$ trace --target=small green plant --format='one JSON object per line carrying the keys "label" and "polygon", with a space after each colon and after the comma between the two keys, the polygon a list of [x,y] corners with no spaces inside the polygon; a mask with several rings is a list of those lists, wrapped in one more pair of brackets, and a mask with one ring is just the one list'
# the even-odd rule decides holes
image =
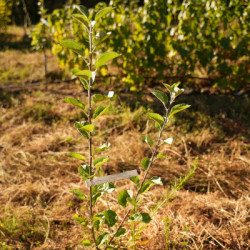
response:
{"label": "small green plant", "polygon": [[[159,134],[156,143],[147,135],[142,135],[143,139],[151,149],[151,156],[143,158],[141,163],[144,173],[141,182],[138,176],[133,177],[129,179],[136,185],[136,192],[134,193],[130,190],[123,190],[118,193],[118,202],[124,209],[128,208],[122,220],[118,224],[118,217],[117,213],[108,207],[107,210],[97,213],[93,213],[102,195],[106,196],[115,190],[115,185],[111,182],[98,185],[90,186],[88,198],[80,189],[74,189],[70,191],[81,200],[89,203],[89,213],[86,213],[86,218],[78,214],[74,215],[73,219],[84,227],[88,227],[91,231],[92,236],[92,240],[84,239],[82,242],[84,246],[91,246],[97,249],[103,248],[108,249],[114,248],[117,244],[119,238],[126,236],[131,246],[136,250],[136,240],[139,239],[142,231],[151,220],[153,215],[173,196],[173,191],[177,191],[182,187],[184,182],[193,174],[195,168],[192,169],[189,174],[174,183],[172,191],[165,196],[153,210],[151,215],[142,211],[140,207],[142,200],[141,194],[146,193],[153,185],[162,185],[161,178],[155,176],[149,179],[147,178],[154,161],[167,159],[160,151],[161,146],[165,144],[172,144],[173,138],[162,139],[162,134],[165,126],[174,115],[179,112],[188,108],[188,104],[174,104],[176,98],[185,91],[179,88],[179,82],[171,86],[164,83],[169,95],[159,90],[155,90],[151,93],[162,102],[163,106],[164,116],[157,113],[147,113],[148,118],[154,122]],[[107,52],[99,56],[97,52],[98,46],[111,35],[103,32],[97,32],[94,25],[101,20],[105,15],[112,11],[111,7],[104,8],[95,14],[91,13],[83,6],[75,6],[77,12],[72,15],[74,19],[82,24],[84,28],[84,32],[88,35],[88,39],[80,43],[70,39],[64,40],[60,43],[63,47],[70,49],[84,59],[89,69],[73,69],[72,73],[79,78],[88,94],[88,108],[87,112],[85,111],[86,105],[79,100],[69,97],[63,100],[83,110],[86,120],[76,122],[75,126],[81,135],[88,140],[88,164],[84,164],[79,167],[78,171],[82,179],[86,181],[93,180],[95,177],[104,176],[101,165],[109,161],[109,156],[101,157],[95,156],[109,149],[111,143],[107,142],[98,148],[94,148],[93,143],[93,139],[95,134],[96,120],[107,111],[109,105],[98,105],[99,101],[103,103],[108,102],[114,98],[114,92],[111,91],[106,94],[96,94],[92,95],[92,91],[95,81],[96,72],[109,61],[118,57],[120,55],[115,52]],[[75,152],[73,152],[68,155],[84,162],[86,161],[85,156]],[[127,220],[131,227],[131,232],[124,227]],[[137,229],[137,225],[141,223],[144,225]]]}

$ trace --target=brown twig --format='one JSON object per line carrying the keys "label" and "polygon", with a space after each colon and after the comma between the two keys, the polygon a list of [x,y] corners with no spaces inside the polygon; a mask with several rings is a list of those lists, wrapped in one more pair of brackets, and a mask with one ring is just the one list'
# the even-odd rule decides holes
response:
{"label": "brown twig", "polygon": [[[93,223],[93,213],[92,194],[92,189],[91,185],[89,189],[90,201],[90,210],[91,226],[92,236],[97,249],[99,249],[96,240],[95,233]],[[89,80],[88,93],[88,102],[89,106],[88,115],[88,121],[90,125],[91,123],[91,108],[92,110],[91,103],[91,88],[93,81],[91,76]],[[92,174],[92,137],[90,132],[89,134],[89,176],[93,175]],[[91,72],[92,68],[92,57],[93,53],[92,48],[92,36],[93,32],[92,27],[90,24],[89,36],[90,46],[89,65],[89,69]]]}

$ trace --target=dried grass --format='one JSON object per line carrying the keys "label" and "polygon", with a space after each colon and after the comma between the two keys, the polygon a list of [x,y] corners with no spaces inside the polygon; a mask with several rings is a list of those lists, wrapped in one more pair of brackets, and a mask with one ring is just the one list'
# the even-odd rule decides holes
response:
{"label": "dried grass", "polygon": [[[87,147],[86,142],[80,138],[72,123],[81,115],[67,104],[62,105],[61,99],[66,95],[81,96],[80,89],[61,85],[55,88],[51,86],[42,96],[40,92],[22,93],[7,106],[1,107],[0,130],[0,198],[1,209],[0,246],[7,245],[12,248],[53,249],[77,248],[82,236],[90,237],[87,231],[83,231],[72,219],[74,212],[83,213],[87,210],[68,190],[78,188],[87,193],[87,189],[77,174],[79,162],[66,156],[68,152],[75,151],[86,155]],[[164,187],[155,188],[149,193],[144,195],[145,199],[141,211],[148,211],[166,191],[170,182],[180,175],[184,175],[191,166],[195,157],[199,155],[199,165],[194,177],[187,182],[184,190],[178,192],[169,205],[165,205],[154,218],[142,235],[142,240],[138,241],[138,249],[167,249],[166,243],[170,249],[232,249],[232,240],[226,226],[231,225],[234,239],[238,239],[242,247],[246,249],[249,243],[248,234],[250,201],[248,196],[249,184],[249,162],[246,141],[232,138],[225,142],[219,142],[215,131],[208,126],[201,130],[195,133],[191,132],[184,133],[175,127],[170,127],[164,134],[165,138],[173,136],[175,140],[173,146],[164,146],[161,151],[173,159],[156,161],[150,175],[157,175],[163,177]],[[140,159],[150,154],[150,149],[142,142],[139,131],[145,128],[138,125],[138,116],[142,115],[142,110],[129,111],[128,109],[118,110],[114,108],[112,112],[103,116],[97,124],[99,128],[95,142],[96,147],[108,140],[112,145],[108,153],[111,157],[110,161],[104,168],[106,173],[110,174],[136,168],[140,170]],[[35,120],[33,115],[25,118],[23,112],[40,103],[51,103],[47,110],[50,114],[49,119],[58,116],[57,120],[47,123],[44,118]],[[127,180],[117,182],[117,189],[110,197],[110,207],[118,211],[120,219],[124,213],[116,203],[116,196],[120,189],[131,188],[131,183]],[[23,222],[18,224],[13,232],[4,224],[10,217]],[[106,199],[100,199],[98,208],[99,212],[106,207]],[[162,218],[171,218],[168,227]],[[117,117],[119,121],[114,130],[114,122]],[[22,234],[26,235],[25,239],[20,238]],[[99,134],[104,133],[104,140]],[[26,218],[25,224],[21,218]],[[153,131],[150,126],[148,131]]]}

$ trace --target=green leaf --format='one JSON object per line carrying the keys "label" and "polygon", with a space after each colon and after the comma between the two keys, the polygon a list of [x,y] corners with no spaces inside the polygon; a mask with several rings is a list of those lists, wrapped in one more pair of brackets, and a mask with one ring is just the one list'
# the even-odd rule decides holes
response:
{"label": "green leaf", "polygon": [[138,202],[133,198],[129,198],[131,197],[127,198],[128,203],[129,201],[134,207]]}
{"label": "green leaf", "polygon": [[156,113],[147,113],[148,117],[153,120],[157,123],[158,123],[161,128],[164,122],[164,119],[160,114]]}
{"label": "green leaf", "polygon": [[92,75],[91,71],[87,70],[80,70],[75,73],[74,74],[74,75],[88,78],[88,79],[92,77]]}
{"label": "green leaf", "polygon": [[142,137],[145,142],[146,142],[151,148],[153,144],[153,140],[149,137],[145,135],[142,136]]}
{"label": "green leaf", "polygon": [[84,240],[82,241],[83,245],[84,246],[91,246],[93,244],[88,240]]}
{"label": "green leaf", "polygon": [[[78,172],[83,180],[88,180],[90,178],[89,175],[89,166],[85,165],[81,165],[78,169]],[[93,169],[91,175],[92,175],[94,174]]]}
{"label": "green leaf", "polygon": [[109,107],[105,106],[99,106],[95,111],[93,115],[93,118],[96,119],[102,115],[107,109]]}
{"label": "green leaf", "polygon": [[104,41],[111,35],[111,32],[106,33],[101,31],[102,32],[97,33],[93,41],[93,42],[96,47],[98,46]]}
{"label": "green leaf", "polygon": [[98,220],[93,223],[93,228],[98,231],[99,231],[101,221],[100,223],[100,220]]}
{"label": "green leaf", "polygon": [[141,194],[148,191],[152,186],[157,184],[159,185],[163,185],[160,177],[152,177],[151,179],[147,179],[144,183],[141,189],[140,190],[139,194]]}
{"label": "green leaf", "polygon": [[[81,129],[83,125],[82,126],[83,122],[77,122],[76,121],[75,126],[81,135],[82,134],[85,138],[89,139],[89,135],[88,134],[85,130]],[[87,121],[86,123],[88,124]]]}
{"label": "green leaf", "polygon": [[106,183],[94,186],[93,191],[93,193],[103,192],[110,193],[114,191],[115,189],[115,185],[111,182],[107,182],[109,183]]}
{"label": "green leaf", "polygon": [[80,160],[85,161],[85,157],[80,154],[75,152],[72,152],[67,155],[70,157],[72,157]]}
{"label": "green leaf", "polygon": [[180,82],[178,82],[171,85],[172,92],[174,92],[174,89],[180,85]]}
{"label": "green leaf", "polygon": [[137,213],[133,215],[132,215],[129,220],[130,223],[132,221],[137,222],[141,222],[146,223],[148,224],[151,220],[151,218],[148,213]]}
{"label": "green leaf", "polygon": [[86,125],[80,128],[90,133],[91,132],[93,131],[94,127],[94,125],[93,124],[90,124]]}
{"label": "green leaf", "polygon": [[95,205],[98,200],[102,195],[104,193],[100,192],[95,194],[94,194],[92,198],[92,204]]}
{"label": "green leaf", "polygon": [[109,92],[103,95],[101,94],[97,94],[93,95],[93,100],[95,103],[100,102],[105,100],[109,100],[109,99],[113,100],[114,96],[115,98],[114,91],[109,91]]}
{"label": "green leaf", "polygon": [[94,166],[97,167],[100,165],[104,164],[105,163],[109,160],[109,157],[100,157],[102,158],[98,158],[94,160]]}
{"label": "green leaf", "polygon": [[71,71],[73,75],[78,72],[80,71],[82,71],[76,68],[73,68],[75,69],[71,69],[73,70]]}
{"label": "green leaf", "polygon": [[105,151],[109,148],[111,144],[107,142],[108,143],[105,143],[101,146],[99,148],[95,149],[95,152],[98,153]]}
{"label": "green leaf", "polygon": [[109,99],[109,98],[101,94],[97,94],[93,95],[93,100],[95,103],[105,100]]}
{"label": "green leaf", "polygon": [[88,83],[84,78],[80,78],[80,80],[86,90],[88,90]]}
{"label": "green leaf", "polygon": [[168,90],[170,94],[172,94],[172,90],[171,86],[167,84],[163,84],[167,89]]}
{"label": "green leaf", "polygon": [[125,234],[127,233],[125,232],[127,232],[125,228],[120,228],[117,233],[115,237],[119,237]]}
{"label": "green leaf", "polygon": [[138,176],[135,176],[128,179],[132,180],[131,181],[137,185],[139,184],[139,180]]}
{"label": "green leaf", "polygon": [[113,8],[111,7],[107,7],[103,9],[98,12],[95,16],[95,21],[97,21],[102,17],[108,13],[111,12]]}
{"label": "green leaf", "polygon": [[151,94],[155,95],[163,104],[165,108],[167,103],[168,103],[168,99],[167,95],[163,92],[159,90],[155,90],[151,92],[153,93]]}
{"label": "green leaf", "polygon": [[94,229],[97,231],[99,231],[100,226],[101,222],[102,221],[98,220],[94,222],[93,225]]}
{"label": "green leaf", "polygon": [[173,89],[173,93],[172,94],[173,98],[175,98],[184,92],[184,89],[181,89],[177,87],[174,87]]}
{"label": "green leaf", "polygon": [[69,97],[66,98],[62,101],[64,101],[73,105],[82,109],[83,111],[85,109],[85,105],[80,101],[76,99]]}
{"label": "green leaf", "polygon": [[104,54],[100,57],[99,58],[96,62],[95,65],[97,69],[101,66],[106,64],[109,61],[119,56],[119,54],[115,52],[108,52]]}
{"label": "green leaf", "polygon": [[78,14],[74,14],[72,15],[74,19],[75,19],[82,24],[88,29],[89,27],[89,22],[88,18],[84,15]]}
{"label": "green leaf", "polygon": [[170,158],[165,156],[161,153],[160,152],[157,156],[157,159],[168,159]]}
{"label": "green leaf", "polygon": [[104,220],[104,224],[108,225],[108,227],[111,227],[115,225],[118,219],[117,215],[114,211],[110,210],[107,210],[103,212],[104,216],[105,216]]}
{"label": "green leaf", "polygon": [[63,41],[59,44],[62,46],[68,49],[70,49],[82,56],[84,55],[84,50],[81,45],[76,42],[76,41],[69,39]]}
{"label": "green leaf", "polygon": [[94,222],[96,220],[100,220],[104,219],[104,214],[102,213],[97,213],[99,214],[95,214],[93,217]]}
{"label": "green leaf", "polygon": [[88,225],[88,221],[87,218],[82,217],[77,215],[76,213],[73,217],[74,220],[78,223],[85,227]]}
{"label": "green leaf", "polygon": [[159,185],[163,185],[162,181],[160,177],[155,176],[151,178],[150,181],[155,184]]}
{"label": "green leaf", "polygon": [[148,191],[153,185],[153,184],[146,181],[145,183],[144,181],[142,188],[140,190],[139,194],[141,194]]}
{"label": "green leaf", "polygon": [[109,233],[106,232],[98,236],[97,240],[96,241],[98,246],[104,244],[102,243],[106,243],[104,242],[108,239]]}
{"label": "green leaf", "polygon": [[127,190],[123,190],[119,192],[118,197],[118,203],[125,208],[127,203],[127,198],[131,198]]}
{"label": "green leaf", "polygon": [[75,126],[80,132],[83,131],[90,133],[94,130],[94,125],[92,124],[87,124],[89,123],[85,121],[83,122],[77,122],[76,121]]}
{"label": "green leaf", "polygon": [[150,159],[147,157],[146,157],[142,159],[141,163],[144,169],[144,170],[148,170],[147,169],[150,163]]}
{"label": "green leaf", "polygon": [[86,200],[86,198],[84,194],[78,189],[73,189],[69,191],[72,193],[78,198],[82,200]]}
{"label": "green leaf", "polygon": [[75,5],[75,6],[80,13],[84,15],[84,16],[88,18],[89,17],[89,13],[87,8],[85,6],[81,5]]}
{"label": "green leaf", "polygon": [[171,110],[169,117],[171,117],[175,114],[190,107],[190,105],[186,104],[178,104],[174,106]]}

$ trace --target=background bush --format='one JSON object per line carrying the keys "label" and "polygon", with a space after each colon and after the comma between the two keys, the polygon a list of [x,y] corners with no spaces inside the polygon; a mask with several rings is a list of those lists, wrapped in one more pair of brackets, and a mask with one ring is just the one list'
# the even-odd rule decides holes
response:
{"label": "background bush", "polygon": [[[247,66],[248,58],[247,53],[248,29],[249,17],[248,12],[249,8],[246,1],[204,0],[198,2],[194,0],[161,0],[151,1],[145,0],[143,5],[137,0],[112,0],[109,4],[115,8],[114,12],[105,20],[99,24],[102,31],[112,31],[112,39],[108,40],[104,46],[111,50],[118,51],[123,54],[123,60],[115,60],[114,65],[122,69],[124,85],[132,90],[140,90],[144,85],[149,83],[148,77],[154,77],[159,80],[165,79],[166,75],[175,78],[190,79],[201,77],[206,79],[208,78],[214,87],[230,88],[234,90],[246,86],[247,80]],[[74,12],[74,8],[66,4],[63,8],[55,10],[46,17],[50,25],[49,32],[51,39],[53,53],[57,55],[62,66],[79,63],[79,58],[75,61],[71,55],[66,53],[65,49],[61,48],[57,43],[66,37],[74,37],[79,31],[79,25],[74,21],[70,20],[69,16]],[[98,3],[91,12],[95,13],[108,4],[105,3]]]}

